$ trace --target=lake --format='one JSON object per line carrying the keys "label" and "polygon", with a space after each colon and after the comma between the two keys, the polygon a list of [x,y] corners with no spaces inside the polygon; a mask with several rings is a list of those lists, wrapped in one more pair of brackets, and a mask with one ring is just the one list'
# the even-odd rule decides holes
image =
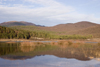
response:
{"label": "lake", "polygon": [[58,43],[60,44],[52,43],[53,44],[49,43],[43,43],[45,44],[38,42],[39,43],[27,42],[15,42],[10,43],[0,42],[0,67],[100,67],[100,44],[98,43],[85,43],[87,44],[83,43],[82,44],[80,43],[71,43],[69,42],[68,44]]}

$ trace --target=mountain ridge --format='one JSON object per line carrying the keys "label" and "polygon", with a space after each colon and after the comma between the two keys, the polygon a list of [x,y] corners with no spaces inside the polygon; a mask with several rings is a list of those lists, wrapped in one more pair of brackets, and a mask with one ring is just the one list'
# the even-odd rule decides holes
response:
{"label": "mountain ridge", "polygon": [[[76,23],[60,24],[55,26],[50,27],[46,27],[33,25],[26,25],[12,26],[9,28],[16,29],[29,31],[33,31],[32,32],[36,31],[41,32],[39,31],[43,32],[47,32],[58,35],[85,35],[85,36],[89,35],[93,35],[95,37],[100,37],[100,31],[99,33],[100,29],[100,24],[92,23],[94,22],[85,21],[81,21]],[[21,22],[24,23],[26,22]]]}
{"label": "mountain ridge", "polygon": [[41,25],[37,25],[33,23],[24,21],[10,21],[1,23],[0,22],[0,26],[4,26],[8,27],[13,26],[26,26],[30,25],[35,26],[43,26]]}
{"label": "mountain ridge", "polygon": [[64,24],[60,24],[55,26],[49,27],[44,27],[46,28],[42,27],[40,28],[43,29],[47,31],[47,30],[59,32],[63,32],[67,31],[70,32],[68,31],[78,30],[90,27],[97,25],[100,25],[98,24],[86,21],[80,21],[82,22],[72,23]]}
{"label": "mountain ridge", "polygon": [[73,33],[79,35],[89,35],[90,34],[97,38],[98,37],[100,37],[100,25],[95,25],[97,26],[94,26],[87,28],[75,31],[72,31],[66,34],[69,35],[69,34],[73,35]]}

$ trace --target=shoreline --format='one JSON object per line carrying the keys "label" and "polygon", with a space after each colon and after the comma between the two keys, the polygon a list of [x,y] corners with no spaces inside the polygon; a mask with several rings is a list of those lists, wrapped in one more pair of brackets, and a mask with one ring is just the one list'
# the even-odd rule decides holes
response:
{"label": "shoreline", "polygon": [[7,41],[32,41],[34,40],[22,39],[0,39],[0,42]]}
{"label": "shoreline", "polygon": [[36,40],[24,39],[0,39],[0,42],[41,42],[46,41],[44,42],[49,42],[54,41],[52,42],[58,41],[62,41],[60,40]]}
{"label": "shoreline", "polygon": [[52,40],[36,40],[24,39],[0,39],[0,42],[41,42],[46,41],[44,42],[48,41],[46,42],[52,42],[50,41],[55,42],[65,41],[76,42],[80,43],[89,42],[96,42],[100,43],[100,38],[95,38],[91,39],[84,39],[86,40],[80,39],[74,39],[62,40],[56,40],[58,39]]}

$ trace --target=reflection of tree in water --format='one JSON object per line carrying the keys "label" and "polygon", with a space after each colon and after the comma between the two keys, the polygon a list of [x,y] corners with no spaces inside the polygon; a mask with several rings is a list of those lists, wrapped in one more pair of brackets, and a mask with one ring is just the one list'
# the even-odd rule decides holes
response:
{"label": "reflection of tree in water", "polygon": [[[2,44],[1,48],[0,46],[0,51],[1,53],[0,54],[3,55],[11,54],[11,57],[8,57],[9,59],[13,58],[11,59],[15,59],[19,57],[20,57],[20,60],[22,56],[24,60],[25,57],[27,59],[31,57],[31,58],[36,56],[39,55],[37,56],[44,55],[54,55],[61,58],[75,58],[79,60],[90,60],[90,58],[88,57],[100,58],[100,48],[99,50],[100,46],[96,44],[91,45],[93,44],[70,44],[72,45],[64,44],[59,43],[61,44],[59,45],[55,44],[57,45],[52,44],[54,45],[47,44],[37,43],[28,42],[30,43],[26,42],[22,42],[21,44],[20,42],[20,45],[16,43],[17,44],[13,43],[15,44]],[[8,58],[6,57],[8,56],[4,56],[3,59],[4,57]],[[16,57],[15,55],[16,52]],[[13,56],[14,54],[14,58]],[[7,47],[8,46],[10,47]]]}
{"label": "reflection of tree in water", "polygon": [[43,44],[39,42],[35,43],[36,42],[21,42],[20,44],[20,48],[22,52],[27,52],[34,51],[34,50],[36,46],[40,46],[42,44],[43,47]]}
{"label": "reflection of tree in water", "polygon": [[13,53],[19,51],[19,46],[18,48],[19,44],[17,43],[0,43],[0,55],[7,55],[5,54]]}
{"label": "reflection of tree in water", "polygon": [[21,51],[23,52],[27,52],[34,51],[35,47],[36,46],[20,46]]}

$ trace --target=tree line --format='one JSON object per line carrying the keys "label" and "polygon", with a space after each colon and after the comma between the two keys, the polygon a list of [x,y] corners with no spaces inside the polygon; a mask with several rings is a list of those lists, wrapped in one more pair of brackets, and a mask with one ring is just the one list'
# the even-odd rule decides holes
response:
{"label": "tree line", "polygon": [[36,37],[46,39],[85,39],[94,37],[91,35],[84,36],[80,35],[57,35],[49,32],[43,31],[32,31],[24,30],[14,29],[6,27],[0,26],[0,39],[31,39],[32,37]]}

